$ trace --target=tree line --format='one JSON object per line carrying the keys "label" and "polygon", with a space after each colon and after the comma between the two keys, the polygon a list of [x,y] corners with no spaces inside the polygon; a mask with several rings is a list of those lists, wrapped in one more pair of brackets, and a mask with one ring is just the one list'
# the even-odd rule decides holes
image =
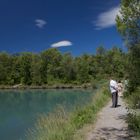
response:
{"label": "tree line", "polygon": [[91,55],[85,54],[82,55],[77,57],[73,57],[70,53],[62,53],[58,50],[54,48],[51,48],[40,53],[35,53],[27,52],[16,54],[9,54],[5,52],[1,52],[0,55],[0,85],[14,85],[18,84],[29,85],[52,85],[58,83],[65,83],[63,84],[69,83],[78,84],[87,83],[94,79],[101,79],[106,78],[111,75],[114,75],[115,77],[122,78],[124,75],[126,59],[127,55],[120,49],[118,47],[114,47],[110,50],[106,50],[103,46],[101,46],[97,48],[96,54]]}

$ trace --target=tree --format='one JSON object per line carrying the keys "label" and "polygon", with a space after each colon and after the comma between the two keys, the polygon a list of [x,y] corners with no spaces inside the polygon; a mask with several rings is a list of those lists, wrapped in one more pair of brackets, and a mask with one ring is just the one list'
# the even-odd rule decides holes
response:
{"label": "tree", "polygon": [[118,15],[116,19],[118,31],[120,32],[126,43],[126,45],[128,49],[128,66],[129,86],[129,90],[130,92],[136,89],[140,84],[140,60],[139,62],[140,58],[140,1],[138,0],[122,0],[121,5],[121,9],[120,11],[121,15]]}
{"label": "tree", "polygon": [[4,52],[3,51],[0,55],[0,84],[9,84],[11,80],[10,76],[11,78],[11,74],[12,66],[11,68],[12,62],[10,58],[9,54],[8,54]]}
{"label": "tree", "polygon": [[117,26],[118,30],[122,35],[124,39],[127,44],[127,47],[133,47],[133,45],[138,44],[139,44],[140,40],[140,1],[138,0],[122,0],[121,5],[120,15],[118,15],[116,19],[117,23]]}
{"label": "tree", "polygon": [[77,69],[77,80],[81,83],[85,83],[90,81],[89,70],[90,70],[89,67],[89,55],[85,54],[80,57],[76,59]]}
{"label": "tree", "polygon": [[20,69],[21,83],[26,85],[30,85],[31,83],[31,68],[32,54],[30,53],[22,53],[22,54],[19,59],[21,60],[19,60],[20,62]]}
{"label": "tree", "polygon": [[11,78],[11,84],[15,85],[13,84],[19,84],[21,80],[21,63],[19,62],[21,62],[19,58],[20,58],[19,55],[13,55],[11,56],[12,64]]}
{"label": "tree", "polygon": [[73,58],[70,53],[65,53],[63,56],[63,58],[61,62],[61,74],[63,79],[65,83],[68,83],[73,81],[76,80],[76,75],[77,73],[75,63]]}
{"label": "tree", "polygon": [[36,54],[33,54],[32,57],[31,70],[31,74],[32,84],[35,85],[41,85],[42,84],[41,75],[41,60],[40,55]]}
{"label": "tree", "polygon": [[[116,77],[122,77],[124,69],[124,60],[125,56],[121,50],[116,47],[108,51],[106,51],[103,47],[99,47],[98,52],[96,55],[91,55],[85,54],[81,56],[75,57],[74,57],[69,53],[62,54],[56,49],[52,49],[52,48],[42,52],[39,54],[35,54],[26,52],[24,53],[11,55],[7,53],[0,53],[0,85],[10,85],[19,84],[21,83],[25,85],[38,85],[47,84],[51,85],[59,83],[85,83],[89,82],[93,79],[100,79],[105,78],[113,72]],[[138,50],[134,51],[137,52]]]}
{"label": "tree", "polygon": [[122,50],[115,46],[113,48],[107,52],[107,56],[105,58],[107,62],[106,63],[105,71],[106,71],[105,73],[109,74],[107,75],[112,75],[116,77],[117,78],[123,78],[124,74],[125,58],[126,57],[124,53],[123,54]]}
{"label": "tree", "polygon": [[96,50],[96,55],[102,56],[106,54],[106,48],[105,50],[104,46],[100,45],[102,46],[99,46]]}
{"label": "tree", "polygon": [[44,50],[41,54],[41,78],[43,83],[46,84],[50,81],[53,81],[57,79],[58,78],[60,78],[60,65],[62,57],[60,53],[57,49],[53,48],[49,49],[45,51]]}

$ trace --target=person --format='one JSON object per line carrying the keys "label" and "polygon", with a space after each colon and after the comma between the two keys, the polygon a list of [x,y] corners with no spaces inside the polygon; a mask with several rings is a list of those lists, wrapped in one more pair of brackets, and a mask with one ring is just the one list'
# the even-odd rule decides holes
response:
{"label": "person", "polygon": [[110,91],[112,95],[112,107],[115,108],[117,107],[118,101],[118,86],[116,81],[111,78],[110,79]]}
{"label": "person", "polygon": [[120,97],[124,95],[122,94],[123,92],[123,85],[121,81],[119,79],[118,84],[118,96]]}

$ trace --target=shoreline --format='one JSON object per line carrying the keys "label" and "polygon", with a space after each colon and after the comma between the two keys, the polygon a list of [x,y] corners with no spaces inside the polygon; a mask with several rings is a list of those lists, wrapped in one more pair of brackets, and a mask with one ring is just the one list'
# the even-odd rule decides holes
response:
{"label": "shoreline", "polygon": [[22,89],[20,90],[27,89],[85,89],[90,88],[94,89],[98,88],[95,86],[94,88],[90,83],[87,83],[79,85],[69,84],[61,84],[47,85],[36,86],[32,85],[31,86],[25,85],[20,85],[22,84],[12,86],[8,85],[0,85],[0,90],[4,90],[11,89],[11,90],[14,89],[12,90],[17,89],[17,90],[20,89],[18,90]]}
{"label": "shoreline", "polygon": [[47,116],[44,115],[39,117],[38,119],[35,123],[35,127],[34,127],[28,131],[27,135],[27,139],[33,140],[36,139],[38,140],[39,139],[45,140],[46,138],[46,133],[47,135],[47,139],[49,140],[53,140],[57,137],[59,140],[62,139],[84,140],[84,138],[86,134],[83,131],[81,134],[80,130],[86,128],[84,127],[88,125],[91,123],[95,123],[98,116],[97,115],[100,110],[108,103],[110,96],[109,96],[107,88],[103,87],[102,87],[98,90],[98,94],[95,95],[92,100],[91,103],[87,104],[85,107],[77,109],[69,114],[67,114],[63,108],[57,108],[59,109],[52,113],[51,113]]}

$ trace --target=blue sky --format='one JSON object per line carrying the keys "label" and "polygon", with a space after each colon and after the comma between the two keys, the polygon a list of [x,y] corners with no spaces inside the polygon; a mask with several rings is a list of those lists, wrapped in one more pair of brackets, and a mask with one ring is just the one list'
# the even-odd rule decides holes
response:
{"label": "blue sky", "polygon": [[74,55],[79,55],[85,53],[95,53],[97,46],[104,45],[108,49],[115,45],[123,48],[123,43],[121,37],[117,31],[115,24],[115,15],[118,13],[119,9],[120,0],[0,0],[0,51],[6,51],[12,53],[22,52],[24,51],[39,52],[45,50],[49,48],[54,47],[58,48],[61,52],[70,52]]}

